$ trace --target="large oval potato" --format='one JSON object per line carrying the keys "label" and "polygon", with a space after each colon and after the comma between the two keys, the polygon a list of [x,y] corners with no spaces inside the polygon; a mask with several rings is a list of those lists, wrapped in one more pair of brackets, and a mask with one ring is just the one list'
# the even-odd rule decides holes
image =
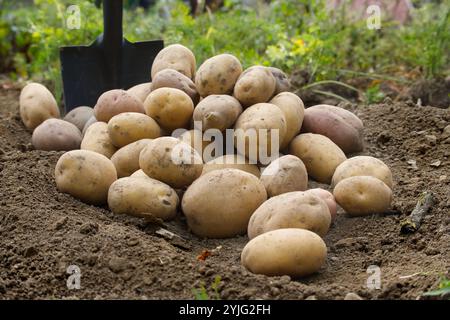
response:
{"label": "large oval potato", "polygon": [[118,214],[126,214],[139,217],[154,217],[166,220],[174,218],[176,214],[179,199],[175,191],[169,186],[157,180],[149,178],[145,179],[129,177],[117,179],[110,187],[108,194],[108,205],[112,212]]}
{"label": "large oval potato", "polygon": [[245,70],[240,76],[235,84],[233,94],[240,102],[242,106],[247,107],[259,103],[268,102],[275,92],[276,84],[275,78],[268,68],[261,66],[254,66]]}
{"label": "large oval potato", "polygon": [[119,148],[136,141],[143,139],[153,139],[161,136],[161,131],[157,122],[150,117],[142,113],[126,112],[127,113],[122,113],[112,117],[108,123],[108,132],[113,145]]}
{"label": "large oval potato", "polygon": [[308,184],[308,174],[305,165],[298,157],[291,155],[286,155],[272,161],[261,173],[261,180],[267,191],[269,197],[276,196],[285,193],[295,191],[306,191]]}
{"label": "large oval potato", "polygon": [[231,237],[245,233],[247,228],[248,222],[253,212],[266,200],[267,196],[264,187],[257,177],[249,173],[236,169],[223,169],[212,171],[202,176],[192,183],[185,193],[182,199],[182,209],[187,219],[188,226],[193,233],[201,237],[214,238],[224,238]]}
{"label": "large oval potato", "polygon": [[85,150],[74,150],[64,153],[59,159],[55,168],[55,176],[57,188],[61,192],[67,193],[84,202],[97,205],[105,203],[107,199],[108,191],[109,187],[117,178],[116,170],[112,162],[104,156],[96,152]]}
{"label": "large oval potato", "polygon": [[302,127],[302,131],[312,133],[321,134],[329,138],[343,150],[345,154],[363,151],[363,125],[361,120],[351,112],[342,108],[328,105],[317,105],[306,109]]}
{"label": "large oval potato", "polygon": [[327,249],[323,240],[316,234],[307,230],[295,228],[289,228],[285,229],[279,229],[262,234],[248,242],[244,248],[241,255],[241,262],[243,266],[253,273],[269,276],[279,276],[288,275],[295,278],[309,275],[318,271],[324,263],[327,255]]}
{"label": "large oval potato", "polygon": [[118,150],[112,155],[111,160],[115,166],[117,171],[118,178],[127,177],[131,175],[135,172],[140,169],[139,162],[139,157],[140,153],[147,144],[153,140],[151,139],[142,139],[135,142],[129,144],[123,147]]}
{"label": "large oval potato", "polygon": [[154,119],[161,127],[163,129],[171,132],[176,129],[181,128],[188,128],[193,113],[194,107],[192,100],[186,93],[178,89],[172,88],[160,88],[152,91],[144,102],[144,106],[146,114]]}
{"label": "large oval potato", "polygon": [[193,120],[200,123],[203,131],[210,129],[217,129],[221,131],[232,127],[243,110],[238,100],[231,96],[225,95],[209,95],[200,102],[195,108],[193,114]]}
{"label": "large oval potato", "polygon": [[117,151],[117,148],[113,145],[108,132],[108,124],[104,122],[96,122],[91,124],[86,131],[81,143],[80,149],[93,151],[101,154],[107,157],[107,158],[111,158],[113,154]]}
{"label": "large oval potato", "polygon": [[341,180],[335,187],[333,193],[338,204],[351,216],[359,216],[368,215],[374,213],[382,213],[389,209],[392,198],[392,191],[383,181],[371,176],[354,176]]}
{"label": "large oval potato", "polygon": [[294,138],[290,144],[290,153],[300,158],[304,163],[307,169],[308,174],[316,181],[329,184],[335,171],[336,167],[346,160],[346,156],[342,150],[328,138],[322,135],[309,133],[301,134]]}
{"label": "large oval potato", "polygon": [[150,177],[161,181],[175,188],[182,188],[189,185],[201,175],[203,162],[199,154],[191,147],[187,144],[173,137],[161,137],[151,141],[141,152],[139,160],[140,168]]}
{"label": "large oval potato", "polygon": [[105,122],[107,123],[114,116],[124,112],[132,112],[145,113],[143,105],[141,101],[133,95],[128,93],[129,92],[119,89],[115,89],[106,92],[101,95],[98,100],[94,108],[94,115],[97,121]]}
{"label": "large oval potato", "polygon": [[203,63],[198,70],[195,79],[195,84],[199,94],[203,97],[214,94],[231,94],[238,78],[242,72],[242,67],[240,61],[235,56],[228,54],[221,54],[210,58],[203,62]]}
{"label": "large oval potato", "polygon": [[200,98],[194,83],[190,78],[179,72],[175,70],[171,69],[165,69],[158,72],[153,79],[152,86],[152,90],[154,90],[165,87],[179,89],[186,93],[192,100],[195,106],[197,104]]}
{"label": "large oval potato", "polygon": [[244,157],[240,155],[236,154],[228,154],[216,158],[205,163],[203,167],[202,175],[212,171],[217,170],[228,168],[232,168],[241,170],[252,174],[256,176],[256,177],[260,177],[260,172],[259,167],[254,164],[250,164],[248,160]]}
{"label": "large oval potato", "polygon": [[277,68],[273,67],[268,67],[268,68],[276,80],[276,85],[274,95],[276,95],[282,92],[288,92],[291,86],[288,76],[281,70]]}
{"label": "large oval potato", "polygon": [[60,118],[60,112],[55,99],[51,92],[44,86],[38,83],[29,83],[21,90],[19,101],[19,110],[22,121],[27,129],[33,130],[44,121],[50,118]]}
{"label": "large oval potato", "polygon": [[259,207],[253,214],[250,219],[248,226],[248,237],[251,239],[263,233],[277,229],[288,228],[297,228],[306,229],[314,232],[322,237],[325,236],[329,229],[331,221],[331,216],[327,204],[321,198],[310,193],[296,191],[283,194],[270,198]]}
{"label": "large oval potato", "polygon": [[349,177],[356,176],[372,176],[381,180],[390,188],[392,189],[393,185],[393,180],[391,171],[387,165],[379,159],[369,156],[357,156],[348,159],[342,163],[337,167],[332,179],[332,186],[334,186],[342,180]]}
{"label": "large oval potato", "polygon": [[148,82],[146,83],[142,83],[134,86],[128,89],[127,92],[131,95],[135,96],[137,99],[143,103],[152,90],[152,82]]}
{"label": "large oval potato", "polygon": [[64,120],[69,122],[75,125],[80,131],[80,133],[83,129],[88,120],[92,117],[94,113],[93,108],[85,106],[81,106],[74,109],[67,113],[63,119]]}
{"label": "large oval potato", "polygon": [[69,122],[59,119],[51,118],[46,120],[34,129],[32,136],[32,143],[35,149],[40,150],[46,150],[65,151],[79,149],[82,140],[82,136],[80,130],[76,126]]}
{"label": "large oval potato", "polygon": [[155,76],[159,71],[166,69],[172,69],[177,71],[183,74],[193,80],[195,75],[196,69],[196,59],[194,55],[191,50],[184,46],[180,44],[173,44],[166,47],[159,52],[155,58],[151,70],[151,76],[153,80]]}
{"label": "large oval potato", "polygon": [[331,219],[332,221],[336,218],[337,214],[337,204],[335,199],[332,193],[324,189],[320,188],[313,188],[315,189],[310,189],[304,192],[306,193],[310,193],[324,200],[328,207],[331,215]]}

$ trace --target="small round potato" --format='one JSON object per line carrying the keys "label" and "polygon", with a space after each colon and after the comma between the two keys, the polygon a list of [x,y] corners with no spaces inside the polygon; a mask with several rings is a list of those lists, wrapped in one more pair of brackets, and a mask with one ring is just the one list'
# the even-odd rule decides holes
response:
{"label": "small round potato", "polygon": [[97,122],[97,118],[96,120],[95,116],[91,116],[87,121],[84,126],[82,130],[82,135],[84,136],[86,132],[90,125],[91,125],[96,122]]}
{"label": "small round potato", "polygon": [[136,85],[132,87],[127,90],[127,93],[134,96],[140,101],[143,103],[152,90],[152,82],[146,82],[148,83],[143,83]]}
{"label": "small round potato", "polygon": [[63,119],[64,120],[69,122],[75,125],[80,131],[80,133],[83,129],[88,120],[92,117],[94,113],[93,108],[85,106],[81,106],[74,109],[67,113]]}
{"label": "small round potato", "polygon": [[329,209],[331,215],[331,219],[332,221],[336,218],[337,214],[337,204],[335,199],[332,193],[324,189],[320,188],[313,188],[315,189],[310,189],[304,192],[306,193],[310,193],[320,198],[325,201]]}
{"label": "small round potato", "polygon": [[115,89],[106,92],[101,95],[98,100],[94,108],[94,114],[97,120],[98,121],[107,122],[114,116],[124,112],[132,112],[145,113],[143,105],[141,101],[133,95],[130,94],[126,91],[119,89]]}
{"label": "small round potato", "polygon": [[261,66],[253,66],[243,72],[238,79],[234,88],[234,95],[241,103],[244,108],[258,103],[268,102],[275,92],[276,84],[276,79],[268,68]]}
{"label": "small round potato", "polygon": [[348,159],[342,163],[337,167],[332,179],[332,186],[334,186],[342,180],[349,177],[356,176],[372,176],[381,180],[390,188],[392,189],[393,185],[393,180],[391,171],[387,165],[379,159],[369,156],[357,156]]}
{"label": "small round potato", "polygon": [[161,137],[151,141],[141,152],[139,160],[140,168],[150,177],[161,181],[175,188],[181,188],[186,187],[201,175],[203,162],[199,154],[191,147],[187,144],[173,137]]}
{"label": "small round potato", "polygon": [[288,76],[281,70],[277,68],[273,67],[268,67],[268,68],[276,80],[276,86],[275,90],[274,95],[276,95],[282,92],[288,92],[291,86]]}
{"label": "small round potato", "polygon": [[112,162],[104,156],[98,153],[86,150],[75,150],[64,153],[59,159],[55,168],[55,176],[57,188],[61,192],[67,193],[80,200],[87,203],[97,205],[105,203],[107,199],[108,191],[109,187],[117,178],[116,170]]}
{"label": "small round potato", "polygon": [[215,94],[219,95],[224,94],[231,94],[237,80],[242,72],[242,67],[240,61],[235,56],[228,54],[221,54],[210,58],[203,62],[203,63],[199,68],[195,80],[195,84],[198,91],[201,96],[204,97]]}
{"label": "small round potato", "polygon": [[261,180],[267,191],[269,197],[276,196],[285,193],[295,191],[306,191],[308,184],[308,174],[305,165],[298,157],[291,155],[285,155],[271,162],[271,164],[265,168],[261,175]]}
{"label": "small round potato", "polygon": [[192,100],[195,106],[197,104],[200,98],[194,83],[190,78],[179,72],[175,70],[171,69],[165,69],[158,72],[153,79],[152,86],[152,90],[154,90],[165,87],[179,89],[186,93]]}
{"label": "small round potato", "polygon": [[335,171],[336,167],[346,160],[346,156],[342,150],[328,138],[322,135],[309,133],[301,134],[294,138],[290,144],[290,153],[300,158],[304,163],[307,169],[308,174],[315,180],[319,182],[329,184]]}
{"label": "small round potato", "polygon": [[117,171],[118,178],[124,177],[128,177],[133,173],[140,169],[139,162],[139,156],[142,149],[153,139],[142,139],[135,142],[129,144],[121,148],[116,152],[112,155],[111,160],[115,166]]}
{"label": "small round potato", "polygon": [[59,119],[51,118],[46,120],[34,129],[32,136],[32,143],[35,149],[40,150],[68,151],[70,150],[79,149],[82,140],[82,136],[80,130],[76,126],[69,122]]}
{"label": "small round potato", "polygon": [[107,157],[107,158],[111,158],[113,154],[117,151],[117,148],[113,145],[108,132],[108,127],[107,123],[103,122],[95,122],[86,130],[85,134],[81,143],[80,149],[93,151],[101,154]]}
{"label": "small round potato", "polygon": [[200,102],[195,108],[193,114],[193,120],[197,122],[201,123],[203,132],[209,129],[217,129],[221,131],[232,127],[243,110],[238,100],[231,96],[225,95],[209,95]]}
{"label": "small round potato", "polygon": [[192,100],[186,93],[178,89],[172,88],[160,88],[152,91],[144,102],[144,106],[146,114],[156,120],[157,123],[165,130],[171,132],[176,129],[181,128],[188,128],[190,123],[194,108]]}
{"label": "small round potato", "polygon": [[55,99],[51,92],[44,86],[38,83],[29,83],[21,90],[19,101],[19,106],[20,116],[26,128],[30,130],[34,130],[39,125],[46,120],[52,118],[60,118],[60,112]]}
{"label": "small round potato", "polygon": [[195,181],[187,190],[182,199],[182,209],[187,219],[188,226],[193,233],[201,237],[214,238],[226,238],[246,233],[248,222],[253,212],[266,200],[267,196],[264,187],[257,177],[240,169],[229,169],[215,170],[203,175]]}
{"label": "small round potato", "polygon": [[329,229],[331,221],[331,216],[327,204],[321,198],[310,193],[296,191],[283,194],[270,198],[259,207],[253,214],[250,219],[248,226],[248,237],[251,239],[263,233],[273,230],[285,228],[297,228],[306,229],[314,232],[322,237],[325,236]]}
{"label": "small round potato", "polygon": [[184,46],[179,44],[173,44],[166,47],[159,52],[155,58],[151,70],[151,76],[153,80],[155,76],[159,71],[166,69],[172,69],[177,71],[183,74],[191,79],[194,79],[196,68],[196,59],[194,55],[191,50]]}
{"label": "small round potato", "polygon": [[117,179],[110,187],[108,194],[108,205],[112,212],[116,214],[126,214],[139,217],[154,217],[166,220],[174,218],[176,214],[179,201],[178,195],[171,187],[157,180],[149,178],[146,179],[129,177]]}
{"label": "small round potato", "polygon": [[216,158],[204,164],[203,167],[202,175],[212,171],[217,170],[228,168],[232,168],[241,170],[252,174],[256,176],[256,177],[260,177],[260,171],[257,165],[249,164],[249,160],[240,155],[236,154],[228,154]]}
{"label": "small round potato", "polygon": [[142,113],[126,112],[127,113],[122,113],[112,117],[108,123],[108,131],[112,144],[119,148],[141,139],[153,139],[161,136],[161,131],[157,122],[150,117]]}
{"label": "small round potato", "polygon": [[307,230],[295,228],[288,228],[286,229],[279,229],[262,234],[248,242],[244,248],[241,255],[241,262],[243,266],[253,273],[269,276],[280,276],[287,275],[295,278],[307,276],[318,271],[325,262],[327,251],[324,241],[316,234]]}

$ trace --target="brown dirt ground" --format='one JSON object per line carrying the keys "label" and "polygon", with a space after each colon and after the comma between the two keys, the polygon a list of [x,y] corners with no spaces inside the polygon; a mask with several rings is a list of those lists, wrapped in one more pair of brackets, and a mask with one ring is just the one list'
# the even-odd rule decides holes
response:
{"label": "brown dirt ground", "polygon": [[[381,158],[392,168],[395,178],[393,210],[388,214],[351,219],[341,212],[325,239],[329,252],[326,263],[319,273],[304,279],[294,280],[287,277],[270,277],[248,273],[240,264],[240,253],[247,240],[245,236],[223,240],[203,240],[189,234],[182,216],[163,226],[182,238],[167,239],[156,234],[157,225],[137,218],[113,215],[108,209],[88,205],[56,190],[53,174],[54,167],[61,152],[32,151],[29,134],[21,123],[18,113],[18,89],[0,89],[0,299],[32,299],[54,298],[107,299],[115,298],[136,299],[194,299],[193,288],[210,287],[216,276],[222,277],[218,290],[221,299],[303,299],[313,296],[319,299],[343,299],[347,293],[354,292],[367,299],[415,299],[422,293],[436,287],[440,276],[449,272],[450,214],[450,138],[443,137],[442,130],[450,121],[450,111],[428,107],[418,107],[412,104],[395,104],[388,101],[381,105],[363,106],[348,106],[365,122],[366,154]],[[419,195],[426,190],[434,191],[438,201],[417,233],[405,236],[399,233],[399,222],[412,210]],[[66,270],[69,265],[78,265],[81,270],[81,290],[69,290],[66,286],[67,275]],[[368,265],[378,265],[381,269],[381,289],[369,290],[366,286]],[[212,250],[218,247],[212,255],[202,262],[196,258],[205,249]],[[439,167],[430,166],[436,160],[442,161]],[[417,168],[407,163],[415,159]]]}

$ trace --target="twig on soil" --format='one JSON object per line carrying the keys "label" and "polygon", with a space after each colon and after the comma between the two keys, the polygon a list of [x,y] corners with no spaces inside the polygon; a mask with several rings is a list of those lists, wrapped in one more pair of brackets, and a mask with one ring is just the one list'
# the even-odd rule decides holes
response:
{"label": "twig on soil", "polygon": [[434,198],[432,193],[428,191],[423,192],[410,216],[401,222],[401,233],[405,234],[412,233],[416,232],[419,228],[423,217],[430,209],[434,203]]}

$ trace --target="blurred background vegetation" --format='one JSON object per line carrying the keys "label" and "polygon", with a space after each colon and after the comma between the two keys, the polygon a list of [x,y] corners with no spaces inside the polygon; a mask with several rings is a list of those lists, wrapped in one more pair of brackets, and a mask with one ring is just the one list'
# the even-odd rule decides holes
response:
{"label": "blurred background vegetation", "polygon": [[[402,25],[393,21],[383,21],[380,30],[369,30],[366,26],[366,20],[350,19],[344,5],[330,12],[323,0],[253,1],[254,6],[244,6],[243,1],[226,0],[221,8],[213,12],[207,10],[193,18],[186,2],[173,0],[157,1],[146,10],[136,5],[137,1],[127,0],[125,4],[124,29],[125,36],[132,41],[156,39],[162,38],[166,44],[179,43],[186,45],[196,54],[198,65],[212,55],[227,52],[236,55],[246,67],[256,64],[276,66],[291,74],[302,74],[302,79],[298,85],[306,87],[329,80],[350,83],[352,78],[366,78],[372,80],[365,89],[365,97],[375,103],[384,97],[379,91],[379,79],[386,79],[401,83],[420,79],[446,77],[449,71],[450,16],[450,1],[416,1],[410,21]],[[65,45],[78,45],[91,43],[102,32],[102,10],[96,7],[94,0],[30,0],[24,1],[0,0],[0,73],[6,74],[13,79],[31,79],[44,82],[52,87],[57,97],[61,97],[61,86],[58,47]],[[71,31],[65,26],[68,16],[67,7],[72,4],[78,4],[81,10],[81,29]]]}

